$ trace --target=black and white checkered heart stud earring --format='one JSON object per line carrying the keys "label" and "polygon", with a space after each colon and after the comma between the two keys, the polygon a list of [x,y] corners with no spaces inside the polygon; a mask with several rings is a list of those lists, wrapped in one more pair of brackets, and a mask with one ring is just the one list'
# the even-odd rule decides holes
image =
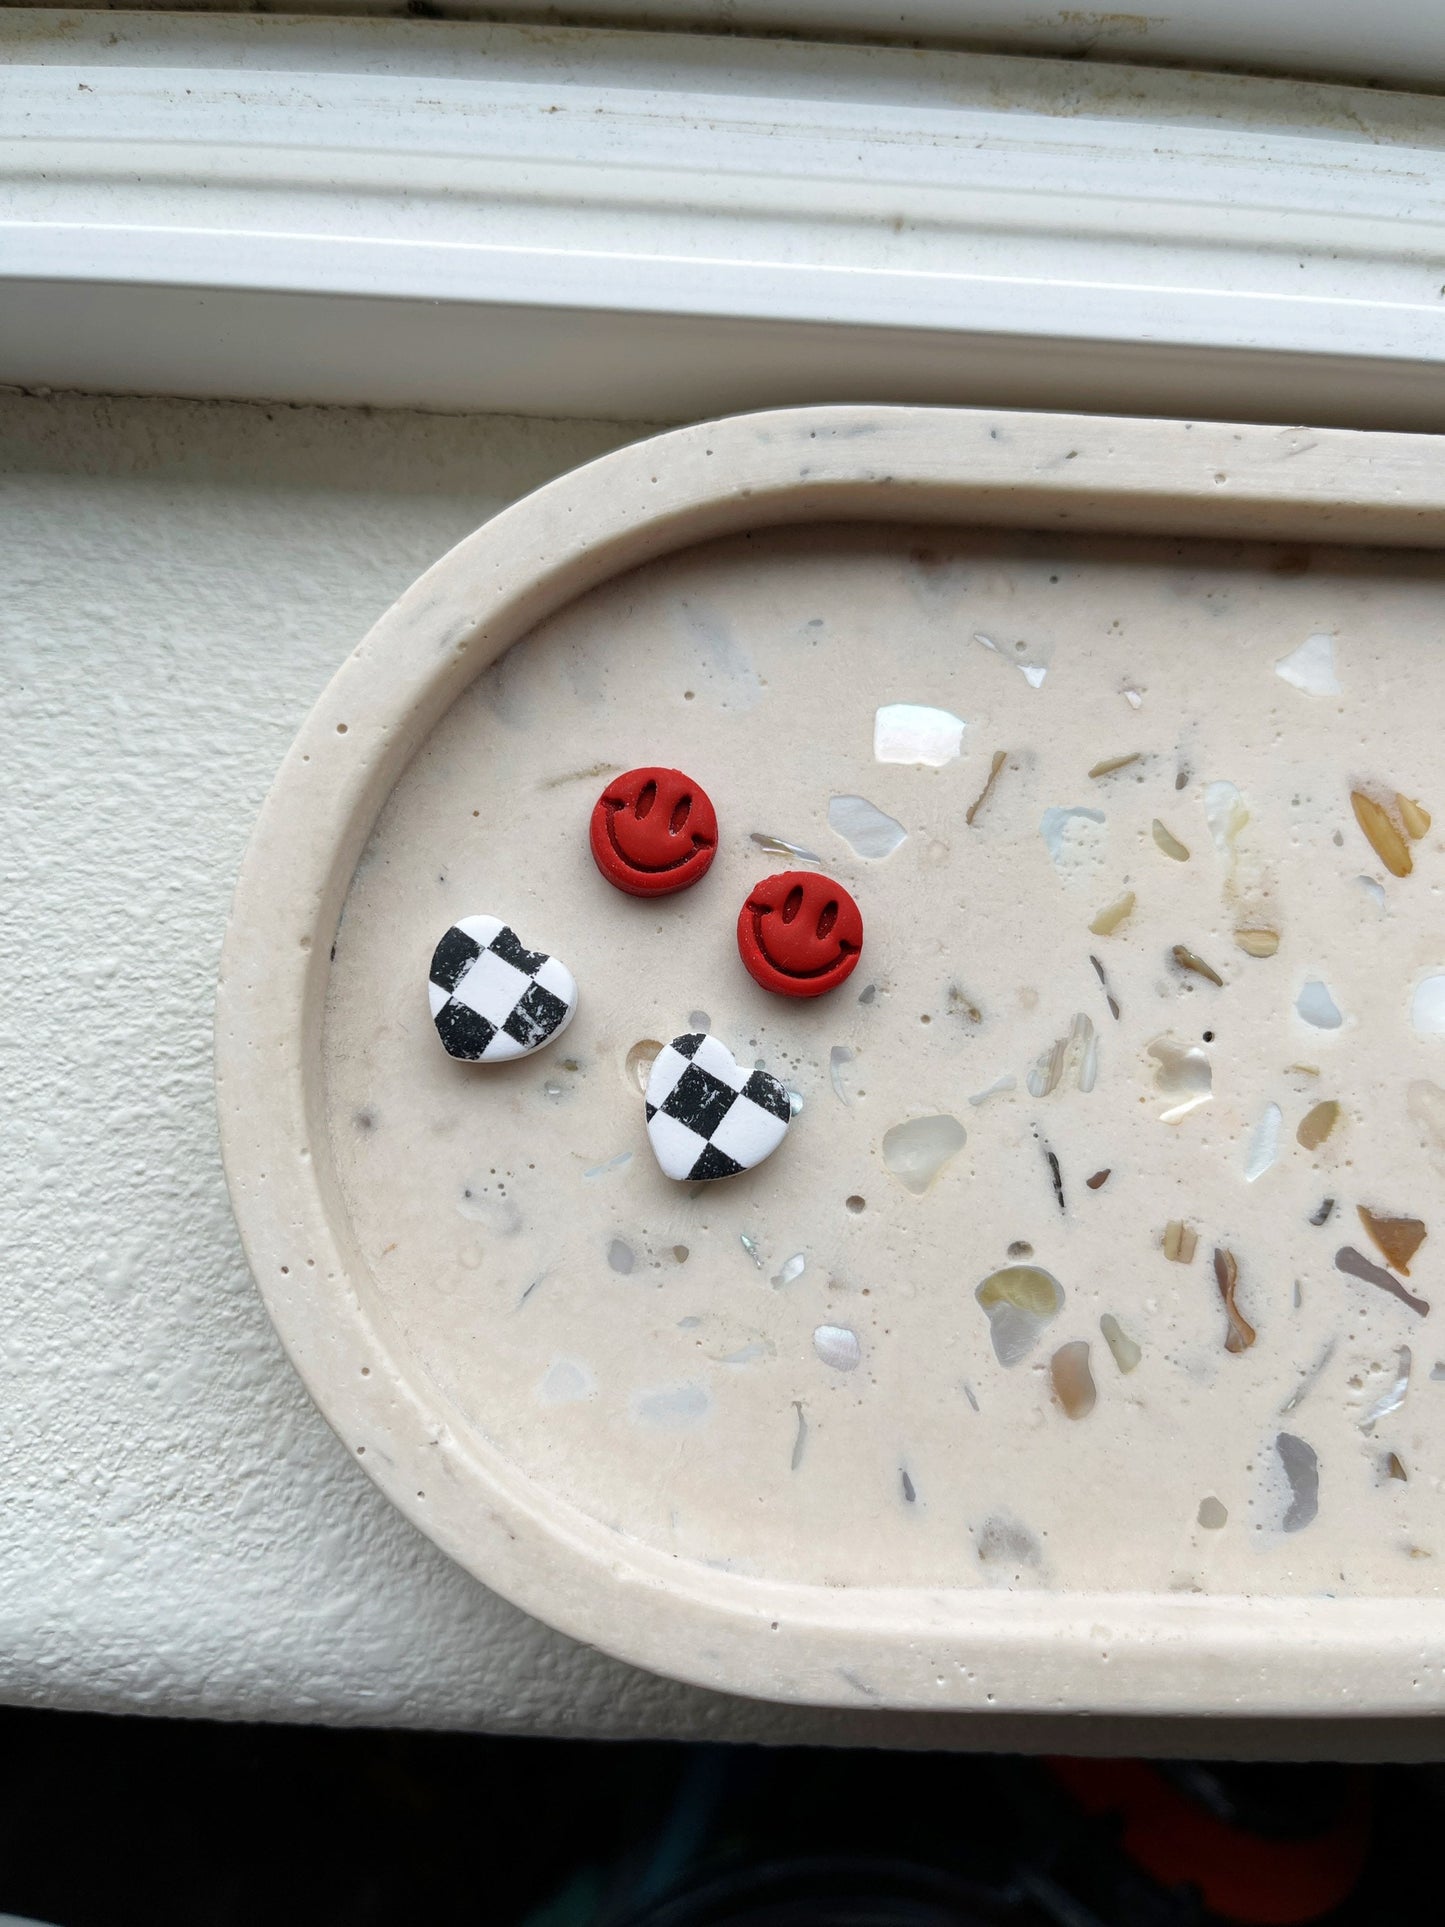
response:
{"label": "black and white checkered heart stud earring", "polygon": [[779,1080],[764,1070],[743,1071],[729,1049],[711,1034],[694,1032],[678,1036],[662,1048],[651,1068],[645,1092],[648,1136],[663,1174],[678,1180],[712,1180],[736,1175],[760,1164],[779,1146],[789,1127],[792,1113],[788,1093]]}
{"label": "black and white checkered heart stud earring", "polygon": [[566,1028],[576,1009],[578,990],[571,972],[554,956],[525,948],[513,930],[493,915],[463,918],[447,930],[432,955],[428,986],[431,1014],[442,1043],[452,1057],[470,1062],[496,1063],[528,1055],[550,1042]]}

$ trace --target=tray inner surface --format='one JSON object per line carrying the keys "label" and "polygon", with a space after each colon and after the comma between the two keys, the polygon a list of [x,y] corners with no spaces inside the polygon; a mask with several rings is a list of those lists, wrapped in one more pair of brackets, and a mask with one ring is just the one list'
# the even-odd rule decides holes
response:
{"label": "tray inner surface", "polygon": [[[579,599],[514,648],[453,707],[393,792],[354,880],[338,936],[323,1043],[330,1131],[363,1270],[449,1418],[586,1514],[655,1547],[737,1573],[821,1584],[1310,1594],[1435,1594],[1445,1557],[1438,1478],[1445,1399],[1429,1306],[1445,1293],[1445,849],[1408,804],[1445,819],[1441,562],[1416,555],[854,525],[767,531],[669,555]],[[693,1191],[663,1179],[647,1147],[634,1046],[706,1024],[740,1056],[775,1069],[802,1104],[781,1151],[750,1176]],[[512,1067],[467,1070],[444,1057],[426,1013],[427,959],[450,920],[489,910],[570,965],[582,989],[578,1018],[557,1045]],[[862,964],[844,988],[813,1003],[771,998],[743,973],[732,930],[747,889],[769,871],[809,864],[758,846],[754,832],[809,851],[858,898],[868,930]],[[674,763],[708,787],[722,822],[719,858],[699,887],[653,904],[621,897],[594,871],[586,817],[611,769]],[[907,703],[963,719],[961,754],[937,767],[876,760],[875,712]],[[904,1182],[892,1127],[926,1117],[954,1119],[967,1137],[921,1193]],[[978,1287],[1006,1266],[1041,1267],[1063,1292],[1054,1317],[1008,1308],[1039,1281],[1005,1281],[991,1322]],[[1358,1207],[1427,1229],[1405,1278],[1363,1224]],[[904,835],[888,856],[862,855],[829,819],[838,797],[852,838],[891,817]],[[1351,792],[1365,796],[1377,843],[1413,868],[1396,876],[1361,828]],[[1108,935],[1090,927],[1131,892],[1136,906]],[[1237,1266],[1235,1344],[1218,1282]],[[1274,955],[1249,954],[1239,932],[1277,934]],[[923,1160],[958,1132],[921,1131]]]}

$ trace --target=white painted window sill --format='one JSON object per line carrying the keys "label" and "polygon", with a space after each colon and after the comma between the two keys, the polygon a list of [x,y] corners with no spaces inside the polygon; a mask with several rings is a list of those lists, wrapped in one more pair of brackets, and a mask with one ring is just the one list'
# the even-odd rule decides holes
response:
{"label": "white painted window sill", "polygon": [[1121,1722],[815,1711],[722,1697],[638,1672],[558,1636],[474,1582],[403,1520],[329,1431],[282,1352],[240,1251],[217,1154],[210,1034],[220,941],[240,853],[279,759],[341,657],[415,574],[509,499],[645,430],[645,426],[155,400],[0,397],[0,627],[8,780],[0,792],[0,840],[10,856],[0,950],[8,1016],[0,1230],[5,1262],[4,1497],[0,1512],[0,1699],[26,1704],[233,1718],[464,1727],[537,1733],[1056,1750],[1155,1750],[1173,1756],[1434,1757],[1440,1745],[1433,1721]]}

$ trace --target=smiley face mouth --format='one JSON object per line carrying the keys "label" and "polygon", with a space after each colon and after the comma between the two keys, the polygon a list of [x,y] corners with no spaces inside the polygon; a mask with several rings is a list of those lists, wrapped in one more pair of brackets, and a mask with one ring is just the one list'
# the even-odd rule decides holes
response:
{"label": "smiley face mouth", "polygon": [[808,981],[822,976],[833,970],[844,958],[856,954],[860,947],[845,938],[839,938],[837,951],[831,959],[813,968],[801,969],[778,962],[772,955],[763,939],[763,917],[771,912],[774,906],[750,900],[746,906],[752,917],[754,939],[759,951],[769,964],[782,975],[800,981]]}
{"label": "smiley face mouth", "polygon": [[712,847],[709,840],[692,832],[692,849],[664,863],[643,863],[624,847],[618,838],[616,825],[618,814],[629,806],[624,799],[606,798],[604,802],[608,813],[606,820],[607,835],[612,848],[622,862],[638,874],[662,875],[676,870],[693,861],[698,852]]}

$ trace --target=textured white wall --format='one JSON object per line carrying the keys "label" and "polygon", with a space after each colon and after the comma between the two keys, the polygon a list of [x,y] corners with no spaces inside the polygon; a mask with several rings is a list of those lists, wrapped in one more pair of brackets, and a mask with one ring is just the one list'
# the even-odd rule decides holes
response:
{"label": "textured white wall", "polygon": [[[219,1165],[212,1102],[211,1013],[218,946],[234,875],[253,815],[297,724],[348,647],[422,567],[509,499],[638,432],[614,425],[67,397],[0,397],[0,1064],[0,1698],[58,1706],[601,1734],[1115,1748],[1143,1737],[1094,1723],[936,1720],[776,1709],[675,1686],[616,1664],[551,1633],[472,1582],[391,1510],[323,1424],[280,1351],[240,1254]],[[1265,1735],[1274,1750],[1440,1751],[1427,1726]],[[1146,1742],[1165,1749],[1240,1750],[1262,1734],[1171,1726]]]}

